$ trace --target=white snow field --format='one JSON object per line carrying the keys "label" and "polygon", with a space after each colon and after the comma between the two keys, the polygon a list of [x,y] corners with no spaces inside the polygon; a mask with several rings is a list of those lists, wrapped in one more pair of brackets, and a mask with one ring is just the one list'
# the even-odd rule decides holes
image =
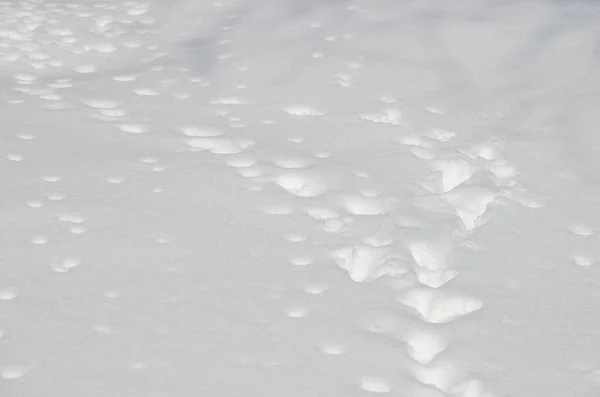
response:
{"label": "white snow field", "polygon": [[217,0],[0,0],[0,397],[336,397],[386,395],[402,397],[599,397],[600,389],[600,2],[547,0]]}

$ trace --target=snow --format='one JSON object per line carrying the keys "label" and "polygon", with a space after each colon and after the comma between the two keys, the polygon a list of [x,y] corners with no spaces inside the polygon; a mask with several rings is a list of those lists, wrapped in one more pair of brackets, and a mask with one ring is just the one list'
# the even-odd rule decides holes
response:
{"label": "snow", "polygon": [[8,397],[52,396],[361,396],[378,394],[410,397],[595,396],[600,393],[600,233],[600,140],[598,136],[600,3],[588,1],[332,1],[0,0],[0,395]]}

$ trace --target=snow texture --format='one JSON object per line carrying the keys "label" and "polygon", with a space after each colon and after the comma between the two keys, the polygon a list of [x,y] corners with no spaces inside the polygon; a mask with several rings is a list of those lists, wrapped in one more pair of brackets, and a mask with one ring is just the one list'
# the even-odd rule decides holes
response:
{"label": "snow texture", "polygon": [[600,158],[600,52],[600,2],[579,0],[484,1],[252,0],[53,0],[0,0],[0,396],[9,397],[365,396],[379,394],[408,397],[594,397],[600,395]]}

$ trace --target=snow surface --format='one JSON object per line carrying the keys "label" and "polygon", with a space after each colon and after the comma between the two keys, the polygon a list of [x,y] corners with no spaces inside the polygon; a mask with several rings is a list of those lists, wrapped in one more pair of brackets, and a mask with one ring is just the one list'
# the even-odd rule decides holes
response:
{"label": "snow surface", "polygon": [[600,135],[600,3],[595,1],[524,0],[520,1],[224,0],[220,1],[0,0],[0,396],[9,397],[365,396],[379,394],[407,397],[595,397],[600,395]]}

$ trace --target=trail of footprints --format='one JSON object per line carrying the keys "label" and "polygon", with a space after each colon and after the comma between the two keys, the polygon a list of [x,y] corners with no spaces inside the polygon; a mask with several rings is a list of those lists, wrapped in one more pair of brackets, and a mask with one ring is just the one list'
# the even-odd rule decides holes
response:
{"label": "trail of footprints", "polygon": [[[409,371],[418,383],[452,395],[468,397],[493,396],[480,380],[467,377],[467,371],[461,371],[460,364],[436,359],[452,342],[443,331],[442,324],[455,323],[483,308],[484,302],[476,297],[453,290],[449,283],[461,274],[453,265],[452,254],[457,247],[479,249],[470,239],[489,219],[489,209],[495,203],[512,200],[526,207],[540,208],[543,204],[525,196],[512,197],[518,175],[515,166],[503,156],[497,142],[486,141],[458,150],[451,145],[456,133],[436,129],[426,134],[403,134],[397,139],[432,171],[420,184],[421,189],[413,196],[413,205],[425,212],[444,212],[454,216],[455,221],[450,229],[444,224],[432,224],[400,212],[397,197],[380,197],[376,192],[349,193],[330,193],[331,181],[316,170],[319,157],[280,156],[263,163],[253,151],[255,142],[226,136],[220,131],[187,125],[181,129],[191,150],[226,156],[223,161],[242,177],[252,180],[247,189],[259,191],[271,183],[295,198],[310,199],[311,204],[303,205],[304,201],[295,199],[261,208],[265,214],[290,214],[298,209],[319,223],[324,232],[339,235],[344,244],[330,253],[330,258],[356,282],[367,282],[382,277],[404,277],[414,275],[416,283],[397,297],[397,302],[418,317],[424,326],[406,332],[403,338],[408,356],[413,361]],[[347,226],[359,218],[385,219],[375,234],[359,237],[346,235]],[[388,379],[365,377],[357,380],[361,389],[376,393],[388,393],[394,388]],[[400,125],[398,112],[385,111],[381,117],[358,115],[365,120]],[[295,107],[283,109],[292,115],[311,116],[322,115],[311,108],[301,110]],[[296,266],[309,266],[317,259],[307,255],[292,258],[291,263]],[[300,318],[309,314],[306,308],[294,307],[286,312],[290,318]],[[322,349],[329,354],[343,354],[343,346],[326,345]],[[283,237],[290,242],[304,242],[307,237],[301,234],[288,234]],[[322,293],[320,286],[307,286],[308,293]],[[313,198],[319,198],[324,204],[316,205]],[[578,228],[582,235],[590,232],[584,228]]]}
{"label": "trail of footprints", "polygon": [[[479,379],[470,379],[466,373],[461,373],[460,364],[436,359],[450,344],[440,325],[458,322],[462,318],[480,310],[484,304],[482,300],[454,290],[447,284],[461,274],[452,265],[452,253],[458,247],[470,247],[469,238],[484,224],[489,220],[487,213],[491,204],[501,197],[510,197],[511,187],[515,185],[518,174],[514,166],[504,158],[492,142],[484,142],[463,150],[453,149],[451,142],[455,135],[449,132],[435,130],[428,134],[401,136],[401,142],[409,146],[412,153],[423,160],[431,169],[431,174],[421,182],[422,191],[414,196],[414,205],[426,211],[436,212],[442,209],[455,214],[456,220],[451,229],[447,229],[444,224],[427,228],[428,234],[416,232],[417,238],[409,238],[405,246],[412,260],[412,271],[418,281],[415,286],[398,296],[397,301],[416,314],[424,324],[423,328],[410,331],[404,336],[408,356],[415,362],[410,369],[415,379],[423,385],[431,386],[445,393],[461,396],[487,396],[492,394]],[[419,228],[418,224],[408,226]],[[481,179],[475,182],[476,176]]]}

